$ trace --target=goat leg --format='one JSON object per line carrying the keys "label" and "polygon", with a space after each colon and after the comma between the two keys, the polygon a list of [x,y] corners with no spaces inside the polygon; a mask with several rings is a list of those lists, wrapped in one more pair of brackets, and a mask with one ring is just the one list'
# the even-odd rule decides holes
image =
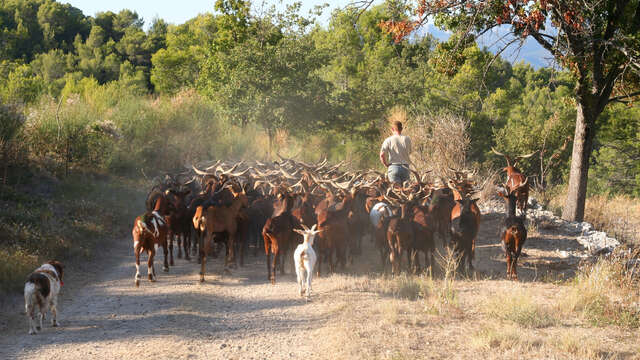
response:
{"label": "goat leg", "polygon": [[190,261],[190,255],[189,253],[191,238],[190,232],[183,234],[183,248],[185,256],[185,260]]}
{"label": "goat leg", "polygon": [[205,278],[206,266],[206,262],[207,254],[209,253],[212,241],[213,234],[208,234],[204,235],[200,238],[205,240],[200,241],[200,248],[199,255],[201,267],[200,274],[200,282],[204,282]]}
{"label": "goat leg", "polygon": [[140,253],[142,249],[141,245],[136,244],[136,247],[134,247],[135,260],[136,272],[134,279],[136,287],[138,287],[140,282],[140,269],[139,271],[140,263]]}
{"label": "goat leg", "polygon": [[148,251],[148,277],[149,281],[154,282],[156,281],[155,277],[154,264],[155,250],[156,249],[152,248]]}
{"label": "goat leg", "polygon": [[168,240],[169,254],[170,258],[169,263],[170,266],[174,266],[173,249],[174,237],[174,233],[171,231],[169,231],[168,236]]}

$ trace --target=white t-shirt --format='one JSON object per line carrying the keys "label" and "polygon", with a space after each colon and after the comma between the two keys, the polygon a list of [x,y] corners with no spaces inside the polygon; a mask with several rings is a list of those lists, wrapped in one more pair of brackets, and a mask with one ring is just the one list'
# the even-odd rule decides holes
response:
{"label": "white t-shirt", "polygon": [[383,143],[381,148],[381,152],[388,154],[388,160],[389,164],[400,164],[409,165],[410,163],[409,155],[411,150],[411,141],[409,137],[404,135],[400,135],[394,134],[386,139]]}

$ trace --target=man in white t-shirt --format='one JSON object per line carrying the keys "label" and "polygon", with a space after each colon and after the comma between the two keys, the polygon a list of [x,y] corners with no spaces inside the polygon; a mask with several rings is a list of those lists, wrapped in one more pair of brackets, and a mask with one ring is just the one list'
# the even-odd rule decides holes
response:
{"label": "man in white t-shirt", "polygon": [[389,181],[396,183],[403,184],[403,182],[408,181],[410,177],[409,165],[410,163],[409,155],[411,151],[411,141],[409,137],[401,134],[403,129],[403,124],[399,121],[395,121],[392,126],[393,135],[389,137],[383,142],[380,153],[380,160],[388,169],[387,173],[388,175]]}

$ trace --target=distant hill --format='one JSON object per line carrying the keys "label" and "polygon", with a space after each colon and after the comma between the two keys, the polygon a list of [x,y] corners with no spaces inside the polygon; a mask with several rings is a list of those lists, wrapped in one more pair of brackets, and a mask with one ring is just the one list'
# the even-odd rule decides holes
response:
{"label": "distant hill", "polygon": [[[536,69],[543,67],[550,67],[552,64],[552,56],[533,39],[528,38],[520,49],[517,44],[511,46],[500,55],[512,63],[523,61],[530,64]],[[495,42],[504,35],[503,31],[497,30],[488,33],[479,39],[478,44],[481,48],[486,47],[494,53],[500,49],[500,44]],[[449,32],[440,29],[432,24],[428,24],[425,29],[429,33],[439,40],[447,40],[451,36]]]}

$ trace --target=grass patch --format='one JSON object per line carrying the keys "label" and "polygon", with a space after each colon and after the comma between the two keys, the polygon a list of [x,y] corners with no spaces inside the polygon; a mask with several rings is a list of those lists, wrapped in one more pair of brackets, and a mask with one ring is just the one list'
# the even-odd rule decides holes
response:
{"label": "grass patch", "polygon": [[609,258],[601,258],[596,263],[583,266],[570,284],[570,288],[564,301],[560,306],[565,312],[578,312],[591,326],[603,326],[614,325],[629,328],[640,328],[640,306],[637,301],[639,290],[637,280],[626,270],[627,257],[619,257],[614,255]]}
{"label": "grass patch", "polygon": [[486,303],[482,304],[485,314],[493,318],[512,322],[526,328],[543,328],[555,325],[559,320],[553,316],[551,309],[537,303],[531,293],[523,291],[515,291],[515,293],[503,294],[496,295],[490,298]]}
{"label": "grass patch", "polygon": [[487,349],[485,350],[497,349],[521,353],[529,352],[541,346],[542,342],[537,338],[525,333],[522,328],[512,325],[509,325],[498,328],[491,326],[485,326],[471,335],[470,340],[471,346],[477,349]]}
{"label": "grass patch", "polygon": [[564,331],[555,336],[551,342],[554,348],[577,359],[595,360],[606,359],[612,359],[619,358],[618,354],[602,351],[599,346],[597,341],[587,336],[579,335],[574,332],[568,331]]}
{"label": "grass patch", "polygon": [[0,189],[0,259],[8,259],[0,262],[0,294],[21,292],[27,275],[41,263],[53,259],[64,261],[71,259],[85,259],[91,257],[96,246],[102,242],[127,235],[127,230],[137,213],[144,210],[144,193],[137,190],[143,188],[140,184],[129,183],[125,180],[112,178],[90,179],[91,175],[74,175],[62,180],[52,180],[31,175],[27,182],[22,185],[6,186]]}

